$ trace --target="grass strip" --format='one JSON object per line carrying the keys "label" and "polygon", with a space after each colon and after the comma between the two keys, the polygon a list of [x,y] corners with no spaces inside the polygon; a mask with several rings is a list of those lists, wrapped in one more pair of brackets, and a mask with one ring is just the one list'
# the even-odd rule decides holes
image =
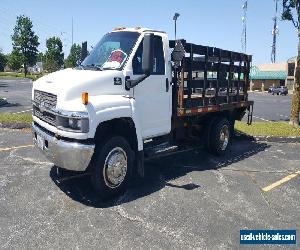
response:
{"label": "grass strip", "polygon": [[237,121],[235,125],[235,131],[242,134],[245,134],[253,136],[261,136],[282,137],[300,137],[300,127],[298,128],[294,128],[290,126],[288,122],[253,122],[251,126],[247,125],[247,123],[243,122]]}
{"label": "grass strip", "polygon": [[0,113],[0,123],[5,124],[19,123],[22,124],[31,124],[32,120],[32,116],[31,112],[27,113],[14,114],[8,113]]}
{"label": "grass strip", "polygon": [[[24,73],[12,72],[0,72],[0,77],[10,77],[25,78],[25,74]],[[27,74],[26,78],[28,78],[32,80],[36,80],[46,74],[40,73],[38,74]]]}
{"label": "grass strip", "polygon": [[[251,136],[261,136],[284,137],[300,137],[300,128],[294,128],[290,126],[288,122],[253,122],[250,126],[243,122],[237,121],[235,124],[235,130],[237,133],[250,135]],[[32,116],[31,112],[27,113],[14,114],[8,113],[0,113],[0,123],[5,124],[32,124]]]}

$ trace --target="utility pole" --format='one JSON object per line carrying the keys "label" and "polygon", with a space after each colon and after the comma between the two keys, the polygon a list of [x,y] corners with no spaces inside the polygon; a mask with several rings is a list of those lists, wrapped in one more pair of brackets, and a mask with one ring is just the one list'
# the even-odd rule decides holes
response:
{"label": "utility pole", "polygon": [[74,43],[73,37],[74,39],[73,32],[73,16],[72,18],[72,46]]}
{"label": "utility pole", "polygon": [[245,0],[242,7],[243,11],[242,22],[242,26],[241,43],[242,50],[245,54],[246,53],[247,47],[247,14],[248,6],[248,2],[249,1]]}
{"label": "utility pole", "polygon": [[272,31],[273,40],[272,44],[271,48],[272,46],[271,58],[271,62],[274,63],[276,62],[276,51],[277,35],[279,34],[279,30],[277,25],[277,21],[278,17],[277,18],[278,6],[278,0],[274,0],[275,2],[275,6],[276,4],[275,8],[276,12],[275,10],[275,17],[273,19],[274,23]]}

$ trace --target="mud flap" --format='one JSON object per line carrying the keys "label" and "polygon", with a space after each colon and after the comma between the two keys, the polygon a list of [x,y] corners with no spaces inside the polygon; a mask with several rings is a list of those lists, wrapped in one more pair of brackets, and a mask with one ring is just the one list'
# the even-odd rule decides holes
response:
{"label": "mud flap", "polygon": [[247,117],[247,124],[250,125],[252,124],[253,114],[253,104],[250,104],[247,108],[247,114],[248,112]]}
{"label": "mud flap", "polygon": [[144,178],[145,173],[144,168],[144,151],[142,150],[143,151],[138,151],[136,154],[136,172],[139,177]]}

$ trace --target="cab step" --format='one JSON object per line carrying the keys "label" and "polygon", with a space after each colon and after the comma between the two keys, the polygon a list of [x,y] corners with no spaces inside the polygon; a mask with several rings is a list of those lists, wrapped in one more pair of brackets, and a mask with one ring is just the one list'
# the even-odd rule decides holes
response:
{"label": "cab step", "polygon": [[166,142],[155,146],[147,148],[144,149],[145,155],[145,160],[148,160],[161,157],[168,156],[176,153],[180,153],[194,150],[196,148],[194,147],[193,147],[185,145],[177,146],[179,145],[173,145],[167,142]]}

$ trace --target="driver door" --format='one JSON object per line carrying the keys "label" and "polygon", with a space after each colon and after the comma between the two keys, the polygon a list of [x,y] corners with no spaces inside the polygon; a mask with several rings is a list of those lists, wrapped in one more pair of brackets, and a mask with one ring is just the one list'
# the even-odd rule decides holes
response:
{"label": "driver door", "polygon": [[[164,50],[163,41],[161,36],[154,36],[154,52],[153,73],[147,78],[136,86],[134,88],[133,93],[137,106],[138,116],[140,120],[143,140],[145,138],[151,138],[169,133],[171,129],[171,88],[167,87],[171,79],[168,79],[166,72],[167,68],[166,58],[167,51]],[[132,62],[133,74],[133,78],[137,78],[143,74],[142,67],[143,40],[142,40],[137,50]]]}

